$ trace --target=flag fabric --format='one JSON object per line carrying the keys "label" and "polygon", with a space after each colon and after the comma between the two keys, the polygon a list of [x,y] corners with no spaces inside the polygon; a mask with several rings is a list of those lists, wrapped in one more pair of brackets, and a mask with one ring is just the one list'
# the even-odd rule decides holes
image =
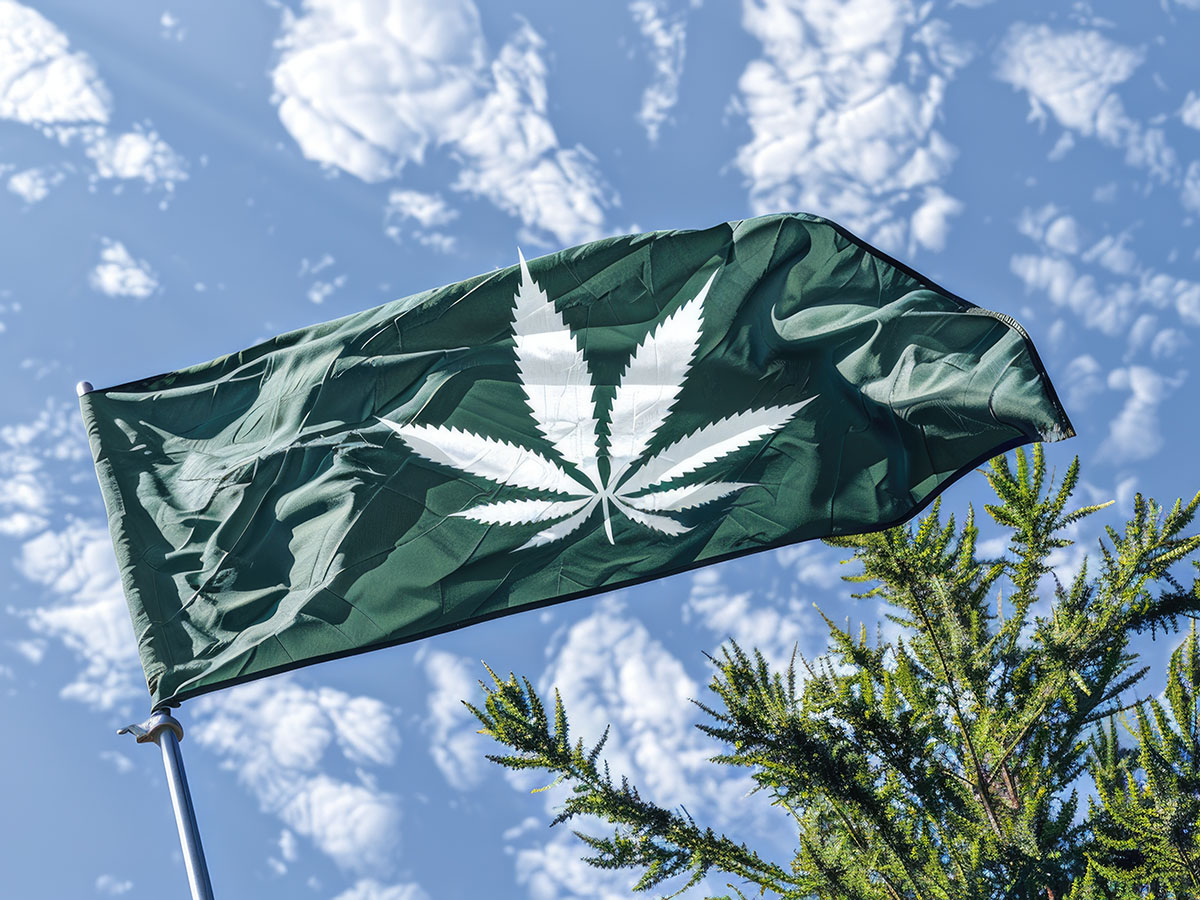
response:
{"label": "flag fabric", "polygon": [[819,217],[791,213],[728,223],[707,230],[660,232],[601,240],[291,333],[199,366],[84,394],[81,403],[148,686],[156,706],[303,665],[426,637],[498,616],[629,585],[801,540],[880,529],[907,520],[957,477],[986,459],[1022,443],[1070,437],[1072,429],[1028,336],[1013,319],[974,306]]}

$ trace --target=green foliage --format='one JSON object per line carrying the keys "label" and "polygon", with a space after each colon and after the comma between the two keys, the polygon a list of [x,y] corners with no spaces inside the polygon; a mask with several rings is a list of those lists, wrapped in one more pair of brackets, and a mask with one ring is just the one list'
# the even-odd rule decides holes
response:
{"label": "green foliage", "polygon": [[599,816],[619,826],[612,838],[596,838],[576,833],[596,854],[584,859],[599,868],[631,867],[645,870],[635,890],[649,889],[676,875],[692,873],[683,890],[700,881],[714,867],[758,884],[777,884],[787,877],[784,871],[710,829],[700,829],[686,813],[669,812],[645,800],[624,778],[618,783],[596,762],[607,739],[607,731],[591,749],[580,740],[571,745],[565,709],[556,690],[553,726],[530,681],[511,676],[505,681],[488,668],[494,684],[485,688],[484,710],[465,704],[484,726],[480,731],[517,752],[505,756],[491,755],[487,758],[510,769],[544,769],[556,775],[556,781],[539,791],[565,780],[573,781],[573,790],[552,826],[584,813]]}
{"label": "green foliage", "polygon": [[1150,897],[1200,897],[1200,645],[1194,623],[1187,639],[1173,654],[1169,664],[1166,694],[1170,714],[1157,698],[1135,707],[1137,749],[1120,748],[1115,721],[1096,735],[1091,766],[1100,802],[1091,804],[1096,839],[1088,858],[1092,872],[1123,892],[1109,895],[1139,897],[1142,888],[1148,888]]}
{"label": "green foliage", "polygon": [[[541,769],[572,788],[555,824],[588,813],[614,826],[608,837],[581,836],[596,867],[640,870],[639,892],[676,880],[679,893],[717,871],[759,896],[844,900],[1183,898],[1200,897],[1200,658],[1195,631],[1170,661],[1167,703],[1123,704],[1121,698],[1148,670],[1128,648],[1131,634],[1177,628],[1179,617],[1200,614],[1200,582],[1185,588],[1170,571],[1200,550],[1200,536],[1185,535],[1200,505],[1200,495],[1167,511],[1140,496],[1123,533],[1108,527],[1096,567],[1085,564],[1067,585],[1052,570],[1052,555],[1070,546],[1069,528],[1104,506],[1067,509],[1080,469],[1075,460],[1055,487],[1039,445],[1031,454],[993,460],[986,474],[998,500],[985,509],[1010,537],[1001,559],[980,559],[973,510],[960,527],[935,504],[917,525],[829,541],[852,552],[862,571],[846,579],[868,586],[859,596],[885,601],[898,637],[872,645],[829,621],[830,649],[823,658],[773,672],[761,655],[730,642],[714,661],[711,704],[698,704],[710,720],[698,726],[728,748],[713,763],[744,768],[796,828],[797,852],[787,869],[679,813],[658,806],[600,763],[605,738],[590,748],[568,737],[567,715],[556,693],[552,723],[529,680],[492,675],[482,709],[467,704],[490,736],[513,752],[488,758],[511,769]],[[1075,782],[1089,770],[1098,792],[1078,822]],[[1134,711],[1136,750],[1119,746],[1115,721]]]}

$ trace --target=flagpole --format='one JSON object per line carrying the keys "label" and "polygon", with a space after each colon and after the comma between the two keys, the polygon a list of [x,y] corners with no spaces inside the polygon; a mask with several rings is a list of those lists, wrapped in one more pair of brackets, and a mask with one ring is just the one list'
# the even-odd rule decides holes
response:
{"label": "flagpole", "polygon": [[214,900],[211,884],[179,744],[183,736],[183,726],[168,711],[159,709],[154,711],[145,722],[120,729],[117,734],[133,733],[138,743],[156,743],[161,750],[185,865],[193,900]]}

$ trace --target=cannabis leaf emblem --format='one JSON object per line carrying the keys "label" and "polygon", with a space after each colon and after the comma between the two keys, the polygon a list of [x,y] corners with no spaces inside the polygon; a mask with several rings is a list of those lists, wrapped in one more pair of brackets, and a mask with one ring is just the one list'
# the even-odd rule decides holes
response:
{"label": "cannabis leaf emblem", "polygon": [[579,345],[554,304],[533,279],[520,251],[521,282],[515,298],[512,325],[518,374],[534,423],[555,449],[558,459],[516,444],[454,428],[380,420],[399,435],[412,451],[431,461],[510,487],[522,488],[548,496],[486,503],[452,514],[490,525],[549,524],[517,550],[559,541],[581,528],[599,506],[609,542],[614,542],[611,519],[615,509],[640,526],[674,537],[691,529],[670,515],[732,495],[752,485],[726,481],[691,481],[697,471],[779,431],[814,397],[798,403],[739,412],[707,424],[647,457],[647,449],[668,417],[692,366],[701,335],[704,302],[715,277],[715,271],[697,295],[652,329],[635,349],[617,385],[608,418],[608,441],[603,440],[591,371]]}

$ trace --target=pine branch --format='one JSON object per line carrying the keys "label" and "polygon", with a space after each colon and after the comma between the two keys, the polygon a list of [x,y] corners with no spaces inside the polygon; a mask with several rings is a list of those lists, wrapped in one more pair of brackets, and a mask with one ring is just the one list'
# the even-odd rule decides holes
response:
{"label": "pine branch", "polygon": [[1132,887],[1150,877],[1159,878],[1175,897],[1190,897],[1200,893],[1200,644],[1194,622],[1187,638],[1174,652],[1169,663],[1166,692],[1170,713],[1154,698],[1139,704],[1135,708],[1137,749],[1123,750],[1118,746],[1115,718],[1109,720],[1109,732],[1099,731],[1092,743],[1091,767],[1102,806],[1092,862],[1109,880]]}
{"label": "pine branch", "polygon": [[691,816],[666,810],[642,798],[637,790],[624,779],[617,782],[597,764],[609,731],[589,749],[580,739],[571,745],[567,717],[560,696],[556,690],[553,726],[531,682],[512,675],[505,681],[488,667],[494,685],[480,683],[486,695],[483,709],[463,701],[483,726],[480,731],[516,752],[505,755],[488,755],[488,759],[512,770],[538,769],[550,773],[555,779],[541,791],[563,782],[572,784],[572,792],[551,824],[556,825],[580,815],[594,815],[618,827],[610,837],[577,836],[595,852],[584,860],[599,868],[631,868],[644,870],[633,890],[646,891],[676,876],[689,875],[680,892],[698,883],[713,869],[753,882],[782,896],[791,896],[794,878],[778,866],[766,861],[743,845],[696,825]]}

